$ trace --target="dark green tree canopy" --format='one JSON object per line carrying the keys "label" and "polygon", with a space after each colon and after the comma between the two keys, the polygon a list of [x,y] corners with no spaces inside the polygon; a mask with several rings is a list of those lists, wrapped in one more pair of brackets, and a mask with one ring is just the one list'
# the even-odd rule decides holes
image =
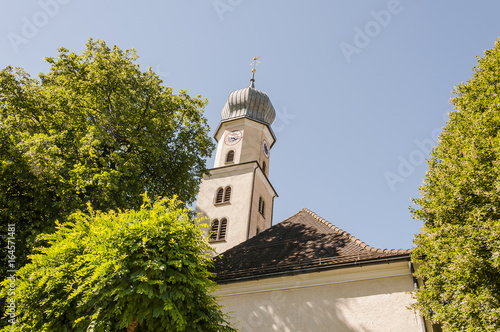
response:
{"label": "dark green tree canopy", "polygon": [[[2,331],[26,331],[95,332],[124,331],[128,327],[130,331],[234,331],[227,324],[226,318],[212,293],[215,285],[208,270],[213,261],[205,254],[211,249],[202,235],[201,227],[207,227],[201,221],[190,219],[187,209],[179,207],[179,202],[165,199],[152,204],[146,199],[144,204],[139,210],[101,212],[90,210],[85,214],[81,212],[70,215],[66,223],[59,224],[55,233],[42,235],[48,245],[37,249],[37,253],[31,256],[31,261],[18,271],[16,293],[17,324],[5,327]],[[2,284],[1,296],[6,296],[11,282],[6,279]]]}
{"label": "dark green tree canopy", "polygon": [[500,325],[500,44],[497,40],[494,48],[485,52],[484,57],[478,59],[478,64],[470,80],[455,87],[455,96],[451,101],[455,108],[441,134],[438,145],[433,149],[424,183],[420,188],[421,197],[413,201],[421,207],[412,210],[414,218],[423,220],[424,225],[421,233],[416,236],[413,258],[420,266],[416,274],[425,281],[424,286],[416,292],[417,306],[428,319],[441,323],[445,331],[500,331]]}
{"label": "dark green tree canopy", "polygon": [[203,114],[206,101],[199,98],[191,98],[184,90],[174,95],[172,88],[164,87],[161,80],[151,69],[142,72],[136,62],[137,56],[134,50],[122,50],[115,46],[110,48],[103,42],[90,39],[82,53],[78,54],[61,48],[57,59],[51,58],[45,59],[51,66],[48,74],[40,74],[38,79],[32,78],[20,68],[7,67],[0,72],[0,213],[3,233],[7,224],[16,224],[17,238],[22,239],[17,246],[18,264],[24,264],[24,242],[29,246],[37,234],[51,231],[55,221],[79,209],[84,210],[89,201],[95,209],[101,210],[138,208],[142,203],[140,195],[146,191],[150,197],[177,195],[183,202],[190,203],[194,201],[201,175],[206,173],[205,160],[215,148],[208,134],[209,128]]}

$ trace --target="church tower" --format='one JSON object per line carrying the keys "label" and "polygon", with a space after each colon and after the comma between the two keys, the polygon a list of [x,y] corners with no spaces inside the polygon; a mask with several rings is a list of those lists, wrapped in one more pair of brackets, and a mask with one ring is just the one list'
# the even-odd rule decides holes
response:
{"label": "church tower", "polygon": [[277,195],[268,178],[270,165],[270,151],[276,140],[271,125],[275,118],[276,114],[267,94],[255,89],[253,76],[250,86],[246,88],[234,91],[229,96],[221,112],[222,119],[214,135],[217,145],[214,168],[210,170],[210,175],[203,178],[201,183],[196,206],[196,211],[204,214],[211,219],[211,231],[209,240],[216,253],[219,254],[254,236],[260,232],[272,226],[272,220],[274,199]]}

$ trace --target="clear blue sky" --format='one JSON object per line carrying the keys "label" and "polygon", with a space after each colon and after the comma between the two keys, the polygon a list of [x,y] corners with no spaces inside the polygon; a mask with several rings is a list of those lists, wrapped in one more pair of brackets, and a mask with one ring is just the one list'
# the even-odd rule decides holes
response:
{"label": "clear blue sky", "polygon": [[256,75],[256,88],[268,93],[278,114],[273,126],[278,140],[271,151],[270,178],[280,197],[275,200],[274,223],[278,222],[306,207],[372,246],[383,248],[410,248],[414,233],[418,231],[422,223],[412,220],[408,209],[412,197],[416,197],[427,167],[424,161],[451,109],[448,102],[454,85],[469,80],[478,57],[500,36],[500,1],[376,1],[327,0],[319,1],[210,0],[172,1],[88,1],[66,0],[12,1],[0,0],[0,68],[10,65],[23,67],[33,76],[49,70],[42,58],[56,55],[60,46],[80,52],[89,37],[105,40],[109,44],[138,50],[140,67],[156,69],[167,86],[209,99],[206,114],[213,132],[220,120],[220,112],[229,92],[249,85],[252,56],[262,56]]}

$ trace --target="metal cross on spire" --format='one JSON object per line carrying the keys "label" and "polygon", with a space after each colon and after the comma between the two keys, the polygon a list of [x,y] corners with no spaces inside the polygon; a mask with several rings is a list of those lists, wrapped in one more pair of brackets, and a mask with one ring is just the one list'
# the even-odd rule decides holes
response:
{"label": "metal cross on spire", "polygon": [[252,84],[251,84],[253,87],[253,82],[255,81],[254,77],[256,70],[256,68],[255,70],[257,64],[261,62],[257,60],[261,58],[260,56],[256,56],[252,59],[254,60],[250,65],[254,66],[253,67],[251,71],[252,71],[252,76],[251,80]]}

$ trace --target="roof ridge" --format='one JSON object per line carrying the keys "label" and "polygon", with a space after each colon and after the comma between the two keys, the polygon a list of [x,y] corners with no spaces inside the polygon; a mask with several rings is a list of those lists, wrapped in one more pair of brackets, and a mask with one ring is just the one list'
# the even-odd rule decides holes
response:
{"label": "roof ridge", "polygon": [[277,223],[276,225],[284,222],[288,220],[289,220],[297,215],[301,212],[303,211],[301,210],[297,212],[291,216]]}
{"label": "roof ridge", "polygon": [[369,245],[347,232],[339,228],[310,210],[304,207],[302,211],[303,211],[311,215],[314,219],[330,228],[338,234],[347,237],[351,241],[363,249],[372,252],[379,253],[402,254],[407,254],[413,251],[410,249],[385,249],[375,248]]}

